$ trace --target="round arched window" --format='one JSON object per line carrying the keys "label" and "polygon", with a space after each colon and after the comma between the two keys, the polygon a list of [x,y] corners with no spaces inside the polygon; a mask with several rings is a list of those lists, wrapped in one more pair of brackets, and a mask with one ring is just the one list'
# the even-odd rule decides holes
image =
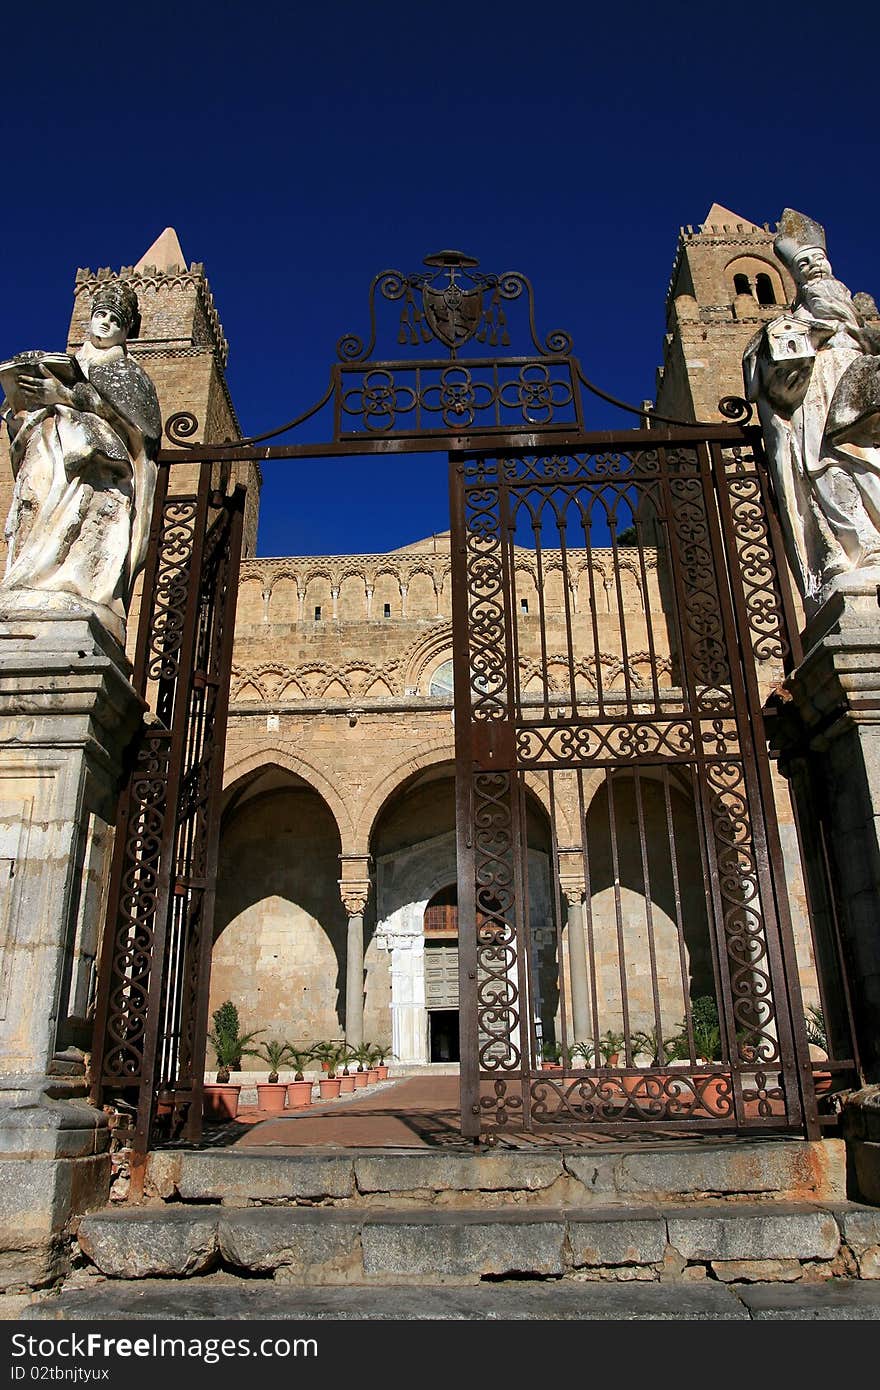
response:
{"label": "round arched window", "polygon": [[436,698],[450,697],[453,693],[453,664],[452,659],[446,659],[434,672],[431,678],[429,688],[429,695]]}

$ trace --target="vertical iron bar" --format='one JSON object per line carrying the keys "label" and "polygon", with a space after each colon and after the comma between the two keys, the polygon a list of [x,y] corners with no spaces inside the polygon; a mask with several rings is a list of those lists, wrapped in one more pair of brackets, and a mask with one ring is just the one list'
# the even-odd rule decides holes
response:
{"label": "vertical iron bar", "polygon": [[449,453],[449,470],[454,684],[456,829],[459,926],[460,1099],[462,1136],[478,1139],[481,1127],[479,1070],[478,953],[475,896],[472,707],[470,680],[470,647],[467,570],[464,455]]}
{"label": "vertical iron bar", "polygon": [[587,930],[588,952],[589,961],[593,1028],[593,1065],[598,1067],[600,1029],[593,912],[592,903],[587,818],[583,781],[583,768],[578,766],[577,773],[579,813],[580,820],[585,888],[584,902]]}
{"label": "vertical iron bar", "polygon": [[[644,810],[639,767],[637,763],[633,769],[633,774],[642,869],[645,907],[646,929],[648,940],[655,1025],[658,1037],[662,1037],[662,1020],[660,1002],[655,939],[654,934],[653,911],[649,860],[646,839]],[[629,1039],[626,1047],[629,1054]]]}
{"label": "vertical iron bar", "polygon": [[613,788],[614,772],[613,768],[606,768],[605,777],[609,825],[611,840],[611,859],[614,889],[615,916],[616,920],[618,951],[618,967],[621,990],[621,1005],[624,1034],[628,1040],[630,1032],[630,1021],[626,969],[626,955],[624,938],[620,882],[620,874],[617,837],[617,816]]}

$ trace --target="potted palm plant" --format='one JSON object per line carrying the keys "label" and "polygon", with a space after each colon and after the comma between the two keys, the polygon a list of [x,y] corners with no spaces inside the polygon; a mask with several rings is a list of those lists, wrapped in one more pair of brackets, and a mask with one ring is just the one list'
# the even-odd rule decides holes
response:
{"label": "potted palm plant", "polygon": [[554,1070],[561,1069],[562,1063],[562,1051],[561,1047],[557,1042],[548,1039],[543,1041],[541,1046],[542,1062],[542,1070]]}
{"label": "potted palm plant", "polygon": [[313,1056],[313,1049],[292,1044],[287,1044],[287,1055],[291,1064],[295,1069],[295,1079],[287,1084],[287,1091],[288,1107],[293,1108],[298,1108],[311,1104],[313,1082],[304,1078],[304,1070]]}
{"label": "potted palm plant", "polygon": [[390,1044],[385,1043],[383,1044],[378,1044],[374,1047],[374,1051],[376,1058],[376,1065],[380,1080],[385,1080],[388,1076],[388,1069],[387,1059],[393,1057]]}
{"label": "potted palm plant", "polygon": [[230,1081],[231,1069],[239,1069],[243,1056],[259,1056],[257,1049],[250,1045],[262,1030],[254,1030],[245,1034],[241,1033],[238,1011],[232,1001],[225,1001],[213,1014],[214,1029],[208,1033],[208,1039],[215,1052],[217,1064],[216,1083],[204,1085],[204,1109],[206,1114],[212,1118],[223,1120],[234,1119],[237,1115],[241,1085]]}
{"label": "potted palm plant", "polygon": [[347,1094],[353,1092],[355,1088],[355,1074],[350,1070],[349,1062],[354,1060],[354,1049],[350,1044],[342,1043],[340,1049],[343,1065],[340,1078],[340,1094]]}
{"label": "potted palm plant", "polygon": [[288,1055],[288,1043],[273,1039],[265,1042],[259,1046],[258,1052],[268,1064],[270,1069],[267,1082],[257,1084],[258,1108],[273,1113],[279,1113],[284,1110],[287,1091],[286,1085],[279,1082],[279,1070],[284,1064]]}
{"label": "potted palm plant", "polygon": [[370,1044],[367,1066],[367,1080],[369,1085],[375,1084],[379,1081],[378,1060],[378,1053],[374,1045]]}
{"label": "potted palm plant", "polygon": [[368,1084],[368,1077],[367,1068],[370,1062],[372,1050],[370,1044],[362,1043],[352,1049],[352,1056],[358,1063],[357,1070],[355,1074],[355,1089],[360,1089]]}
{"label": "potted palm plant", "polygon": [[599,1040],[599,1051],[603,1064],[608,1067],[617,1067],[620,1060],[620,1055],[625,1047],[626,1041],[625,1035],[609,1029]]}
{"label": "potted palm plant", "polygon": [[[691,1006],[691,1015],[695,1049],[703,1065],[722,1060],[722,1038],[716,1001],[710,994],[694,999]],[[729,1115],[732,1111],[732,1090],[730,1078],[715,1071],[695,1070],[693,1078],[695,1093],[694,1101],[696,1109],[704,1109],[712,1116]]]}
{"label": "potted palm plant", "polygon": [[320,1079],[318,1083],[321,1100],[339,1097],[341,1086],[341,1077],[337,1076],[337,1068],[341,1060],[341,1051],[338,1044],[329,1043],[321,1044],[321,1053],[315,1055],[320,1055],[322,1062],[326,1061],[328,1065],[327,1074]]}

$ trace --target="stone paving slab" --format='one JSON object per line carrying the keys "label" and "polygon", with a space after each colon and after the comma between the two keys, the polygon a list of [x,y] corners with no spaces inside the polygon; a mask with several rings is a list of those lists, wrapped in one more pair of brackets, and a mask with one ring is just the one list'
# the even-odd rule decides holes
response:
{"label": "stone paving slab", "polygon": [[240,1201],[269,1199],[291,1201],[299,1199],[348,1198],[355,1193],[354,1164],[351,1157],[307,1154],[268,1155],[257,1153],[209,1150],[198,1152],[157,1152],[149,1157],[149,1180],[157,1195],[168,1198],[176,1194],[185,1201],[208,1201],[221,1199],[230,1204]]}
{"label": "stone paving slab", "polygon": [[880,1320],[880,1285],[874,1282],[834,1280],[817,1283],[783,1284],[760,1284],[738,1287],[735,1292],[744,1304],[752,1320],[860,1320],[865,1319]]}
{"label": "stone paving slab", "polygon": [[700,1261],[735,1261],[795,1258],[800,1259],[833,1259],[840,1242],[840,1233],[834,1215],[822,1209],[774,1204],[770,1206],[730,1206],[706,1203],[666,1214],[669,1243],[686,1259]]}
{"label": "stone paving slab", "polygon": [[725,1286],[706,1283],[699,1286],[622,1285],[582,1284],[565,1288],[555,1281],[517,1281],[515,1285],[485,1284],[476,1287],[411,1287],[294,1289],[265,1282],[219,1282],[200,1280],[188,1282],[184,1299],[179,1285],[159,1280],[133,1286],[106,1283],[47,1297],[17,1314],[24,1321],[111,1319],[159,1319],[182,1320],[208,1318],[241,1321],[264,1318],[275,1320],[503,1320],[513,1319],[576,1320],[747,1320],[750,1314],[738,1297]]}
{"label": "stone paving slab", "polygon": [[84,1253],[103,1273],[113,1277],[139,1279],[151,1276],[185,1276],[197,1274],[208,1268],[217,1258],[219,1209],[215,1207],[130,1207],[120,1211],[108,1210],[82,1220],[78,1225],[77,1240]]}
{"label": "stone paving slab", "polygon": [[542,1191],[562,1177],[564,1172],[562,1156],[557,1154],[496,1152],[484,1154],[454,1154],[441,1153],[358,1155],[354,1161],[356,1184],[361,1193],[380,1193],[422,1191],[511,1190]]}
{"label": "stone paving slab", "polygon": [[708,1281],[697,1284],[595,1284],[565,1285],[552,1281],[518,1281],[515,1285],[487,1284],[476,1287],[291,1288],[266,1281],[239,1281],[224,1275],[189,1280],[184,1299],[178,1282],[148,1279],[136,1285],[94,1280],[93,1286],[39,1296],[39,1301],[26,1304],[17,1298],[11,1316],[22,1321],[121,1319],[181,1321],[203,1319],[242,1321],[257,1319],[304,1321],[515,1320],[536,1318],[547,1320],[880,1320],[880,1284],[832,1279],[813,1284],[726,1286]]}

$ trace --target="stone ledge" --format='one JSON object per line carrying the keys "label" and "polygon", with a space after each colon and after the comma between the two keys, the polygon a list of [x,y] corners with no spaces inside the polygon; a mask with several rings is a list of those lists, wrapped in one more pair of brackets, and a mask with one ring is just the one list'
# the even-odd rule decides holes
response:
{"label": "stone ledge", "polygon": [[200,1152],[153,1152],[148,1159],[147,1190],[169,1201],[178,1195],[187,1201],[223,1200],[225,1206],[246,1205],[250,1202],[351,1201],[417,1195],[420,1202],[441,1205],[453,1194],[456,1202],[490,1206],[492,1194],[515,1193],[519,1202],[577,1208],[586,1204],[631,1206],[708,1199],[737,1201],[772,1196],[787,1201],[846,1201],[846,1156],[843,1141],[754,1140],[741,1143],[658,1148],[637,1152],[610,1147],[594,1154],[507,1152],[474,1153],[349,1151],[346,1155],[327,1153],[245,1153],[228,1150]]}
{"label": "stone ledge", "polygon": [[840,1247],[840,1231],[832,1214],[820,1208],[774,1206],[770,1209],[754,1207],[739,1207],[733,1210],[707,1204],[702,1208],[666,1214],[669,1243],[686,1259],[692,1261],[798,1259],[832,1259]]}
{"label": "stone ledge", "polygon": [[[704,1278],[710,1271],[723,1281],[786,1279],[842,1274],[872,1278],[879,1213],[846,1205],[833,1211],[808,1205],[738,1206],[716,1202],[666,1209],[599,1207],[565,1211],[533,1207],[462,1211],[449,1208],[235,1207],[167,1205],[122,1208],[84,1217],[78,1228],[79,1247],[102,1273],[116,1279],[192,1276],[219,1265],[252,1274],[273,1274],[301,1285],[447,1281],[474,1282],[488,1278],[552,1277],[665,1280]],[[865,1267],[862,1271],[840,1238],[840,1227],[848,1225]]]}

